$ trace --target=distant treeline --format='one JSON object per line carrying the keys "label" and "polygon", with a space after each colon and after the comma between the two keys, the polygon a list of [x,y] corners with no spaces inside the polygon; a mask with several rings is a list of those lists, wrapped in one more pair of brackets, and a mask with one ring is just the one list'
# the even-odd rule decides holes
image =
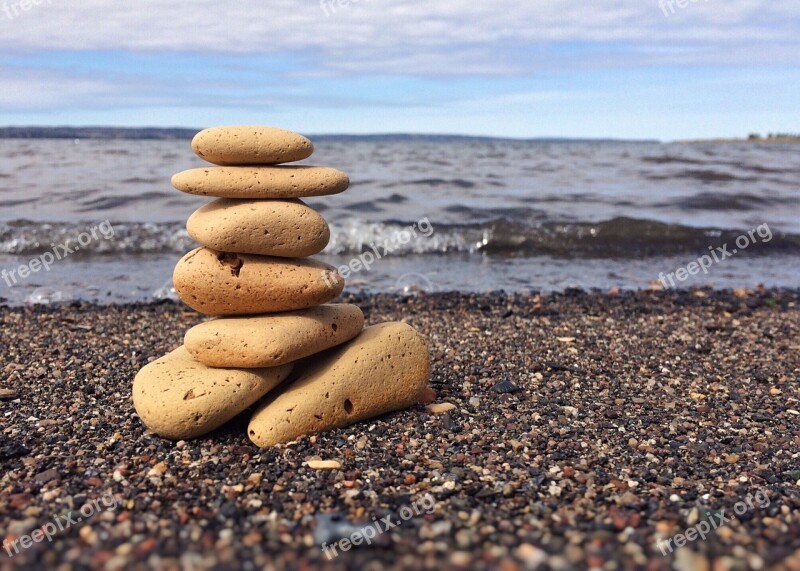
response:
{"label": "distant treeline", "polygon": [[751,133],[748,137],[749,140],[766,140],[783,139],[781,140],[790,139],[800,139],[800,134],[780,133],[769,133],[766,137],[762,137],[759,133]]}
{"label": "distant treeline", "polygon": [[125,128],[103,127],[0,127],[0,138],[45,139],[154,139],[159,140],[182,139],[191,139],[200,129],[173,128]]}
{"label": "distant treeline", "polygon": [[[106,127],[0,127],[0,139],[118,139],[185,140],[190,139],[201,129],[173,128],[128,128]],[[355,135],[333,134],[335,135],[309,135],[314,142],[354,142],[358,141],[377,142],[534,142],[560,144],[567,143],[603,142],[612,143],[630,142],[635,143],[654,143],[658,141],[632,141],[612,139],[579,139],[557,138],[518,139],[475,136],[407,134],[389,134]]]}
{"label": "distant treeline", "polygon": [[655,140],[594,139],[568,138],[512,138],[481,136],[455,135],[407,134],[367,134],[361,135],[335,134],[310,136],[313,141],[322,142],[328,141],[335,142],[354,142],[358,141],[371,142],[481,142],[511,143],[528,142],[559,144],[578,143],[659,143]]}

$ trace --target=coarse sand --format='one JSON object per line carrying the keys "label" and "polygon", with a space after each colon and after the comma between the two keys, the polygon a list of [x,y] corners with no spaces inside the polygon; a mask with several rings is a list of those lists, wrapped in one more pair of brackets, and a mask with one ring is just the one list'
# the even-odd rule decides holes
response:
{"label": "coarse sand", "polygon": [[[213,434],[195,441],[170,442],[147,432],[131,403],[131,384],[137,369],[179,345],[186,330],[202,318],[175,302],[119,306],[0,307],[2,346],[0,384],[0,537],[8,541],[0,554],[1,568],[116,569],[312,569],[324,566],[345,569],[672,569],[800,569],[800,291],[757,291],[627,292],[612,294],[572,290],[549,295],[441,294],[404,298],[386,295],[343,296],[363,309],[369,324],[403,319],[426,336],[433,359],[432,387],[444,413],[433,414],[424,405],[286,445],[259,450],[246,437],[247,413]],[[320,546],[389,514],[397,524],[368,545],[354,547],[329,560]],[[705,522],[716,522],[722,512],[728,521],[674,553],[665,541]],[[65,528],[25,549],[11,543],[56,520]],[[436,502],[433,511],[401,519],[402,508],[430,494]],[[331,469],[313,470],[306,461],[334,461]]]}

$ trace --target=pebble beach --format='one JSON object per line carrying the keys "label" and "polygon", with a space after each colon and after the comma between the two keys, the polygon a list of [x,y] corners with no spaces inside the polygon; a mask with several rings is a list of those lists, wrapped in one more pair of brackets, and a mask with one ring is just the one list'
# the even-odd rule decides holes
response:
{"label": "pebble beach", "polygon": [[[0,307],[4,350],[0,356],[0,536],[5,542],[0,557],[2,569],[296,569],[326,567],[344,569],[800,569],[800,291],[767,289],[725,291],[595,292],[572,290],[551,294],[343,295],[338,301],[360,305],[368,323],[406,321],[425,337],[432,357],[432,402],[366,422],[260,450],[246,438],[247,412],[202,440],[169,442],[148,431],[133,410],[130,385],[137,370],[181,344],[184,332],[203,318],[174,302],[100,306],[80,302],[44,307]],[[367,545],[322,549],[387,516],[396,524]],[[705,522],[714,530],[673,550],[677,536],[685,538]],[[60,523],[51,541],[34,533],[50,522]],[[408,510],[432,497],[431,510]]]}
{"label": "pebble beach", "polygon": [[800,1],[599,0],[587,6],[564,0],[482,3],[345,0],[259,2],[71,2],[0,0],[0,247],[0,571],[800,571],[800,154],[797,105],[800,76]]}

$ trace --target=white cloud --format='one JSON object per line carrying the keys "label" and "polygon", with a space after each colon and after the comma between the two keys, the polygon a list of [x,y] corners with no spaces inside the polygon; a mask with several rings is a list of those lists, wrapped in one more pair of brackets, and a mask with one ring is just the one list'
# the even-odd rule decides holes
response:
{"label": "white cloud", "polygon": [[[0,0],[0,117],[8,123],[208,124],[262,121],[315,132],[432,131],[522,135],[536,134],[689,137],[704,123],[678,120],[685,114],[743,113],[725,132],[749,129],[766,110],[783,110],[783,119],[758,127],[763,131],[793,122],[798,83],[792,80],[800,62],[800,3],[771,0],[688,0],[688,5],[665,17],[657,0],[497,0],[488,3],[462,0],[358,0],[326,16],[318,0],[243,0],[227,4],[208,0],[160,1],[44,0],[9,20],[3,6],[12,12],[21,0]],[[723,132],[725,114],[719,114],[715,135]],[[701,67],[701,71],[674,71],[676,67]],[[743,119],[745,111],[753,114],[753,122]],[[60,51],[100,53],[56,54]]]}
{"label": "white cloud", "polygon": [[[49,50],[122,50],[156,52],[213,52],[226,54],[292,52],[301,55],[307,63],[306,73],[327,74],[390,73],[418,75],[465,74],[509,74],[529,72],[542,64],[524,56],[525,47],[560,42],[589,42],[604,45],[634,44],[633,55],[627,55],[633,65],[676,58],[676,63],[798,63],[798,29],[800,25],[800,3],[770,0],[690,0],[687,6],[666,17],[657,0],[503,0],[469,3],[459,0],[354,0],[345,8],[333,0],[327,16],[316,0],[244,0],[225,4],[216,0],[110,2],[106,0],[85,0],[71,4],[64,0],[39,0],[41,4],[10,18],[0,10],[0,49],[7,53]],[[0,0],[13,12],[20,0]],[[603,54],[592,56],[602,65]],[[616,51],[607,60],[613,62]]]}
{"label": "white cloud", "polygon": [[102,80],[66,78],[54,73],[44,72],[32,72],[0,69],[0,109],[22,110],[44,108],[61,105],[79,106],[90,97],[94,101],[113,93],[114,89],[112,85]]}

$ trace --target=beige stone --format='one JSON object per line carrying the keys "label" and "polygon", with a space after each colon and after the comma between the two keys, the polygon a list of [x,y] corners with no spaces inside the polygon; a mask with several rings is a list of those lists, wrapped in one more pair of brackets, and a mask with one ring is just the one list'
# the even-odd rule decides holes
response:
{"label": "beige stone", "polygon": [[219,251],[297,258],[311,256],[323,250],[330,239],[329,227],[322,216],[299,200],[249,200],[217,199],[194,212],[187,222],[187,231],[192,238],[203,245]]}
{"label": "beige stone", "polygon": [[174,286],[181,299],[194,310],[209,315],[236,315],[270,313],[309,308],[329,302],[340,294],[344,286],[344,280],[332,266],[310,259],[288,259],[255,255],[223,253],[206,248],[199,248],[189,253],[178,262],[173,275]]}
{"label": "beige stone", "polygon": [[337,470],[341,468],[341,463],[335,460],[308,460],[306,463],[309,468],[316,470]]}
{"label": "beige stone", "polygon": [[451,411],[456,409],[455,405],[451,403],[438,403],[434,404],[430,404],[426,407],[429,412],[433,414],[443,414]]}
{"label": "beige stone", "polygon": [[185,346],[194,357],[207,365],[218,367],[274,367],[310,356],[350,340],[363,329],[364,315],[357,306],[349,304],[331,304],[293,312],[270,315],[217,318],[191,328],[185,335]]}
{"label": "beige stone", "polygon": [[176,189],[189,194],[230,198],[268,199],[312,197],[337,194],[346,190],[350,184],[349,177],[343,172],[329,167],[301,166],[278,166],[276,167],[214,167],[190,169],[174,175],[171,182]]}
{"label": "beige stone", "polygon": [[249,438],[256,444],[263,447],[293,440],[304,435],[341,427],[385,413],[405,408],[418,402],[430,377],[430,361],[425,341],[413,328],[403,323],[385,323],[367,328],[355,339],[320,356],[314,356],[298,364],[297,378],[272,398],[261,404],[251,419],[248,429]]}
{"label": "beige stone", "polygon": [[291,371],[292,365],[271,368],[243,370],[210,368],[194,360],[183,346],[143,367],[136,376],[133,385],[133,400],[136,411],[146,426],[163,437],[176,440],[195,438],[216,429],[257,401],[286,378]]}
{"label": "beige stone", "polygon": [[303,136],[293,132],[277,128],[261,126],[220,126],[203,130],[193,137],[192,148],[199,157],[209,162],[220,165],[267,165],[298,161],[310,157],[314,150],[311,142]]}

